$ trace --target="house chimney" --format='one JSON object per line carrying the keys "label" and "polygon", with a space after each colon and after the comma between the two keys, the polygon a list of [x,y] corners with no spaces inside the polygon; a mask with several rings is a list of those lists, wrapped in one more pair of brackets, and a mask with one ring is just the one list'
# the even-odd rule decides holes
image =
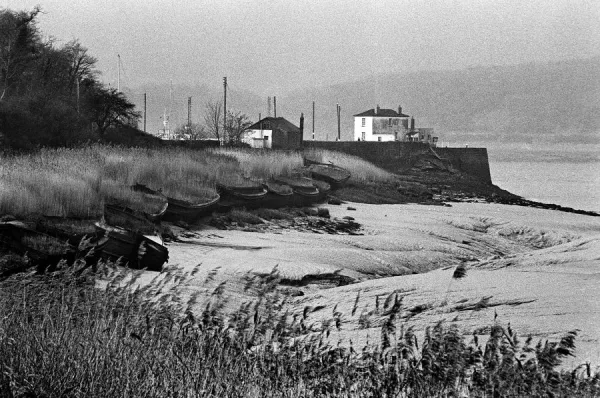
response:
{"label": "house chimney", "polygon": [[410,129],[413,133],[415,129],[415,122],[414,117],[411,117],[411,122],[410,127],[411,125]]}
{"label": "house chimney", "polygon": [[400,106],[398,106],[398,114],[401,115],[402,113],[402,107]]}
{"label": "house chimney", "polygon": [[379,114],[380,110],[380,108],[378,104],[375,109],[375,114]]}

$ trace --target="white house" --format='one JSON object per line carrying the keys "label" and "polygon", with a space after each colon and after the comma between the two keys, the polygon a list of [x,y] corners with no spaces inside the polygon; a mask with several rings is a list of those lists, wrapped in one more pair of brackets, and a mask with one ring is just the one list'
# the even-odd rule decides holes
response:
{"label": "white house", "polygon": [[354,141],[402,141],[409,130],[409,116],[402,113],[402,108],[399,106],[397,111],[392,109],[381,109],[378,105],[376,108],[354,115]]}
{"label": "white house", "polygon": [[379,142],[393,141],[424,142],[436,147],[438,138],[432,135],[434,134],[433,128],[415,128],[415,122],[414,118],[402,113],[402,108],[399,106],[397,111],[392,109],[381,109],[378,105],[376,108],[354,115],[354,141],[381,141]]}

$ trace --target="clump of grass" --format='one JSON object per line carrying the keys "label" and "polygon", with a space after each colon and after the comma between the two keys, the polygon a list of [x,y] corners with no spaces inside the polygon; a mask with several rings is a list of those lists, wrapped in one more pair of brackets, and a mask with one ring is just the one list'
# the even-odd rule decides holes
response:
{"label": "clump of grass", "polygon": [[294,218],[294,215],[289,212],[284,211],[276,209],[260,208],[254,211],[257,216],[263,219],[268,220],[290,220]]}

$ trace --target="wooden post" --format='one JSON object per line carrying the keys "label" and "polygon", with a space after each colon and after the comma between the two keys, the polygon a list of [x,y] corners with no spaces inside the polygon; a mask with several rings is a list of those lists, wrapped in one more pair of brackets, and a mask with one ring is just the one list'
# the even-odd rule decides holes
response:
{"label": "wooden post", "polygon": [[226,127],[227,109],[226,105],[227,97],[227,77],[223,77],[224,89],[224,102],[223,109],[224,107],[223,113],[224,111],[223,130],[223,141],[225,141],[226,137]]}
{"label": "wooden post", "polygon": [[315,138],[315,101],[313,101],[312,104],[312,139],[314,142]]}
{"label": "wooden post", "polygon": [[148,94],[144,93],[144,106],[143,111],[144,119],[143,126],[143,131],[146,132],[147,114],[147,95]]}

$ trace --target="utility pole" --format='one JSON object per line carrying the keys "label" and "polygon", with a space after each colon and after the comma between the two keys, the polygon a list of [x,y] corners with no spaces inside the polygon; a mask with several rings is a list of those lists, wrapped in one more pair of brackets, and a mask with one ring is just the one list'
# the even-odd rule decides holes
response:
{"label": "utility pole", "polygon": [[226,134],[226,129],[227,109],[227,77],[223,77],[224,91],[224,106],[223,104],[224,111],[223,130],[223,139],[225,142]]}
{"label": "utility pole", "polygon": [[143,131],[146,132],[147,114],[147,95],[148,94],[144,93],[144,111],[143,109],[144,114],[144,118]]}
{"label": "utility pole", "polygon": [[120,92],[120,81],[121,63],[120,54],[117,54],[118,58],[118,76],[117,87],[117,91]]}
{"label": "utility pole", "polygon": [[337,106],[337,116],[338,132],[337,141],[340,141],[341,137],[340,120],[341,107],[338,103]]}
{"label": "utility pole", "polygon": [[188,129],[191,128],[191,111],[192,97],[188,97],[188,118],[187,123]]}
{"label": "utility pole", "polygon": [[274,116],[276,119],[277,115],[276,100],[276,96],[273,97],[274,105]]}
{"label": "utility pole", "polygon": [[315,138],[315,101],[313,101],[312,104],[312,139],[314,142]]}

